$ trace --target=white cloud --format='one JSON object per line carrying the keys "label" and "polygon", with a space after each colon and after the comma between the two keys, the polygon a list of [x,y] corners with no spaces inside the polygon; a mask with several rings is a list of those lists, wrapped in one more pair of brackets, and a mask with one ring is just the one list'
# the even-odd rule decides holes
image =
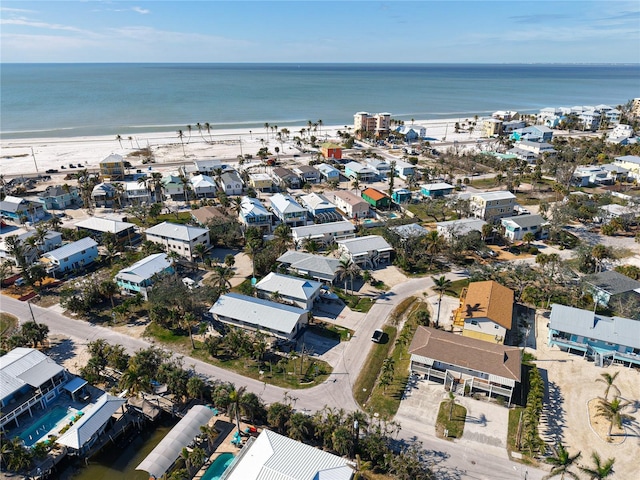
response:
{"label": "white cloud", "polygon": [[150,12],[150,10],[142,8],[138,6],[135,6],[130,9],[133,11],[143,15],[151,13]]}
{"label": "white cloud", "polygon": [[23,9],[4,7],[0,7],[0,11],[2,12],[15,13],[37,13],[37,12],[33,10]]}
{"label": "white cloud", "polygon": [[76,27],[66,25],[43,22],[33,21],[23,18],[19,19],[15,18],[13,19],[0,19],[0,25],[10,25],[54,30],[68,31],[77,33],[86,34],[92,34],[92,32],[80,29]]}

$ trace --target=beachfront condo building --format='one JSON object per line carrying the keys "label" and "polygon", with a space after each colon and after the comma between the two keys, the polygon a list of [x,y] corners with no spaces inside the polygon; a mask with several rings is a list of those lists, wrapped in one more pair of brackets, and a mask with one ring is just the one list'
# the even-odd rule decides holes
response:
{"label": "beachfront condo building", "polygon": [[386,112],[374,114],[371,114],[367,112],[357,112],[354,116],[354,130],[357,132],[372,132],[377,136],[388,134],[390,130],[391,120],[391,114]]}

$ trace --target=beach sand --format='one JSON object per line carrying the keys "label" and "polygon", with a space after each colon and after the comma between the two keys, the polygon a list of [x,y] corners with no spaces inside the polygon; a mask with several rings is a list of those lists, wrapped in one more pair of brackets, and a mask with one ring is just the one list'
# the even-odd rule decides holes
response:
{"label": "beach sand", "polygon": [[[90,170],[98,169],[100,161],[113,153],[124,157],[147,146],[151,148],[155,159],[154,170],[175,170],[180,163],[190,163],[196,160],[216,159],[235,161],[238,155],[252,154],[255,159],[258,151],[265,145],[274,156],[276,146],[280,150],[279,154],[285,156],[301,153],[292,140],[296,136],[300,136],[300,130],[307,127],[302,125],[298,127],[288,127],[290,140],[282,142],[276,139],[275,132],[259,128],[252,130],[244,129],[216,130],[209,133],[192,130],[191,135],[184,129],[182,143],[176,132],[146,133],[131,136],[123,134],[120,141],[111,136],[17,139],[1,139],[0,144],[0,168],[5,178],[27,174],[43,173],[49,169],[56,169],[61,173],[78,171],[78,169],[69,169],[69,164],[81,164]],[[462,124],[468,119],[456,119],[415,121],[415,125],[426,126],[426,136],[437,140],[430,142],[435,146],[441,144],[444,137],[448,143],[456,141],[466,142],[480,140],[482,119],[478,120],[474,131],[470,134],[466,132],[454,133],[455,122]],[[337,132],[346,130],[344,126],[322,126],[312,133],[320,142],[339,140]],[[130,160],[133,165],[139,162]]]}

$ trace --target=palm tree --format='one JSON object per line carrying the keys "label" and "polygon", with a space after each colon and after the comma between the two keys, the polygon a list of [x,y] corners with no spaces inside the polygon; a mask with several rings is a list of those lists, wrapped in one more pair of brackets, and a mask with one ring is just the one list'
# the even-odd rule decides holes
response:
{"label": "palm tree", "polygon": [[529,247],[532,242],[535,241],[535,234],[531,232],[527,232],[523,237],[523,241],[525,242],[527,247]]}
{"label": "palm tree", "polygon": [[358,178],[355,178],[352,183],[351,185],[358,194],[360,187],[360,183]]}
{"label": "palm tree", "polygon": [[186,157],[186,153],[184,145],[184,134],[182,130],[178,130],[177,133],[177,135],[181,142],[183,150],[183,156]]}
{"label": "palm tree", "polygon": [[115,307],[113,298],[116,293],[118,293],[119,289],[118,285],[114,281],[110,280],[104,280],[100,285],[99,290],[102,295],[108,297],[110,301],[113,309]]}
{"label": "palm tree", "polygon": [[608,431],[608,437],[610,437],[612,429],[614,425],[619,428],[622,428],[622,421],[632,418],[632,417],[623,413],[623,410],[629,406],[632,403],[627,401],[622,401],[620,397],[615,397],[611,402],[601,398],[596,410],[598,411],[597,416],[601,416],[607,419],[610,423]]}
{"label": "palm tree", "polygon": [[584,467],[580,466],[579,468],[581,471],[589,476],[590,480],[600,480],[605,479],[609,477],[614,473],[613,466],[615,462],[615,458],[609,458],[603,464],[600,456],[597,452],[593,452],[591,456],[593,463],[593,467]]}
{"label": "palm tree", "polygon": [[206,453],[203,449],[199,447],[195,447],[189,454],[189,461],[191,465],[197,467],[201,466],[204,462],[206,457]]}
{"label": "palm tree", "polygon": [[489,224],[486,224],[482,226],[481,234],[482,236],[482,240],[485,241],[491,236],[492,236],[494,231],[493,229],[493,225]]}
{"label": "palm tree", "polygon": [[209,140],[210,142],[212,141],[211,134],[211,126],[209,122],[205,122],[204,126],[209,136]]}
{"label": "palm tree", "polygon": [[596,263],[596,273],[602,272],[603,267],[603,261],[611,256],[609,249],[605,245],[601,244],[596,244],[592,249],[591,253]]}
{"label": "palm tree", "polygon": [[202,243],[195,245],[194,250],[194,252],[199,259],[204,263],[204,257],[206,256],[207,252],[208,249],[206,245]]}
{"label": "palm tree", "polygon": [[228,412],[230,421],[235,415],[236,425],[239,433],[240,431],[240,414],[241,404],[242,398],[247,388],[243,386],[236,390],[230,392],[229,397],[230,403]]}
{"label": "palm tree", "polygon": [[192,330],[193,324],[197,321],[196,317],[193,313],[189,312],[188,312],[184,314],[183,319],[184,325],[188,332],[192,347],[192,349],[196,349],[195,343],[193,338],[193,334]]}
{"label": "palm tree", "polygon": [[453,391],[449,391],[448,393],[448,397],[447,404],[449,407],[448,420],[450,421],[452,420],[453,410],[455,406],[457,399],[454,392]]}
{"label": "palm tree", "polygon": [[614,383],[616,379],[620,372],[618,371],[612,375],[608,373],[602,373],[600,378],[596,379],[596,382],[603,382],[606,386],[605,391],[605,395],[604,400],[607,401],[608,399],[608,393],[612,388],[618,397],[621,393],[619,389]]}
{"label": "palm tree", "polygon": [[549,475],[545,476],[543,480],[546,480],[560,475],[562,480],[566,475],[576,480],[580,479],[575,473],[569,470],[573,465],[581,456],[581,452],[571,456],[560,441],[556,447],[552,446],[553,456],[546,459],[547,463],[553,465],[552,469]]}
{"label": "palm tree", "polygon": [[441,301],[444,294],[451,286],[451,281],[443,275],[438,278],[432,276],[433,285],[432,289],[439,294],[438,303],[438,307],[435,325],[437,329],[439,325],[439,319],[441,307]]}
{"label": "palm tree", "polygon": [[341,259],[336,272],[340,280],[344,280],[345,284],[344,288],[346,293],[349,293],[347,286],[347,279],[351,279],[351,290],[353,290],[353,278],[359,273],[360,269],[351,259]]}
{"label": "palm tree", "polygon": [[120,146],[121,149],[122,147],[122,139],[121,135],[117,134],[115,139],[119,142]]}
{"label": "palm tree", "polygon": [[231,287],[230,280],[234,275],[235,273],[232,268],[225,266],[216,266],[211,276],[212,284],[216,288],[221,292],[227,292]]}
{"label": "palm tree", "polygon": [[429,264],[429,269],[433,268],[432,267],[434,258],[442,250],[443,246],[443,237],[435,230],[431,230],[424,238],[425,246],[425,250],[428,255],[430,259]]}

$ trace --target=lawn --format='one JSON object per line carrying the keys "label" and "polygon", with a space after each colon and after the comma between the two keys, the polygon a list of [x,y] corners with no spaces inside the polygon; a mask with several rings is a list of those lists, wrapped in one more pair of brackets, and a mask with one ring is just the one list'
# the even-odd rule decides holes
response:
{"label": "lawn", "polygon": [[397,330],[394,326],[386,325],[383,327],[386,342],[374,344],[370,350],[363,367],[354,385],[353,390],[354,397],[358,404],[362,406],[366,404],[375,385],[375,383],[384,361],[387,357],[395,341]]}
{"label": "lawn", "polygon": [[489,178],[475,179],[470,182],[470,186],[477,188],[484,189],[489,188],[496,187],[499,185],[495,178],[496,177],[492,178]]}
{"label": "lawn", "polygon": [[0,312],[0,335],[5,336],[6,333],[13,331],[17,327],[18,323],[18,318],[8,313]]}
{"label": "lawn", "polygon": [[[449,401],[443,401],[440,405],[437,417],[436,426],[436,435],[441,438],[461,438],[463,434],[466,415],[466,408],[459,404],[455,404],[453,410],[450,421],[449,418],[450,406]],[[447,434],[445,437],[445,430],[447,430]]]}
{"label": "lawn", "polygon": [[526,408],[517,406],[509,410],[508,425],[507,447],[510,457],[512,452],[518,453],[523,456],[520,458],[512,457],[513,460],[528,464],[535,464],[535,461],[519,450],[516,446],[516,438],[518,431],[518,426],[521,414]]}
{"label": "lawn", "polygon": [[335,292],[342,301],[353,311],[364,313],[368,312],[372,306],[374,302],[371,298],[367,297],[362,297],[358,295],[350,294],[338,289],[335,289]]}
{"label": "lawn", "polygon": [[182,212],[163,214],[157,216],[153,218],[149,217],[148,216],[147,221],[148,225],[144,225],[138,218],[131,216],[127,217],[127,222],[133,223],[139,227],[144,226],[152,226],[166,221],[167,222],[182,224],[187,224],[193,221],[190,211],[182,211]]}
{"label": "lawn", "polygon": [[313,333],[318,335],[338,341],[349,341],[353,335],[354,331],[347,328],[335,325],[328,323],[322,322],[321,323],[317,323],[308,326],[308,330]]}
{"label": "lawn", "polygon": [[459,298],[463,289],[469,286],[469,279],[460,279],[462,280],[452,281],[450,287],[445,293],[446,295],[454,297]]}

